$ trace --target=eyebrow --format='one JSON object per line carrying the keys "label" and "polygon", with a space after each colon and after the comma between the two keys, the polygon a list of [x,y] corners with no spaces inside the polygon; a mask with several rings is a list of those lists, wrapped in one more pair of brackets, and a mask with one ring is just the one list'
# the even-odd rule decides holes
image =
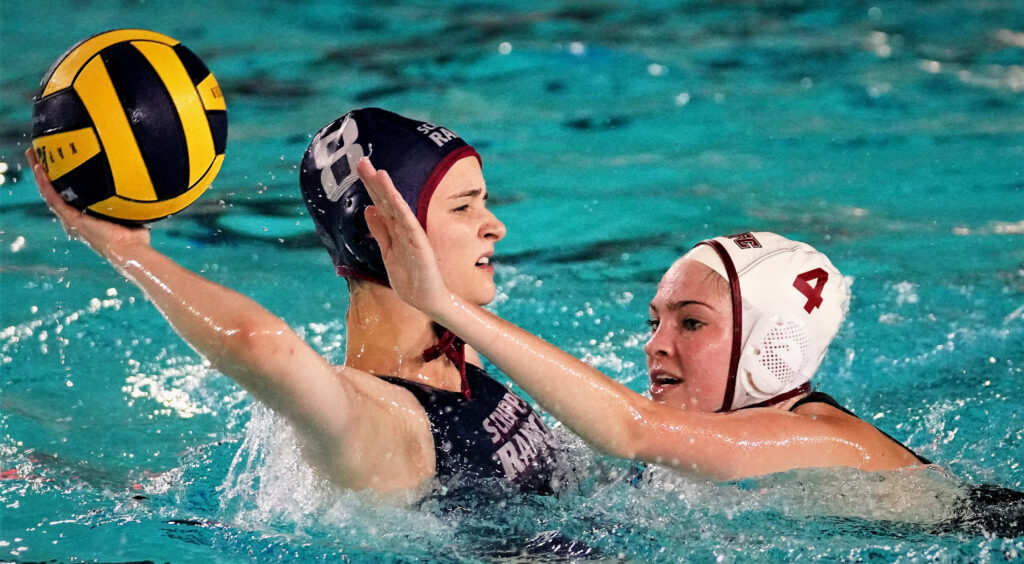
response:
{"label": "eyebrow", "polygon": [[[716,309],[704,302],[693,300],[681,300],[668,304],[666,309],[669,311],[675,311],[691,305],[700,305],[712,310]],[[654,310],[656,309],[653,302],[649,304],[649,309]]]}
{"label": "eyebrow", "polygon": [[452,195],[447,199],[457,199],[469,197],[475,197],[480,196],[483,192],[483,188],[477,188],[468,190]]}

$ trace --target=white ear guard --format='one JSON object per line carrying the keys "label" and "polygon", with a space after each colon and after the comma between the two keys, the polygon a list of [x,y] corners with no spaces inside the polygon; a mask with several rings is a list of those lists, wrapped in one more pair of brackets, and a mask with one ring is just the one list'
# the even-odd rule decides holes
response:
{"label": "white ear guard", "polygon": [[738,369],[737,382],[750,397],[759,401],[764,401],[809,382],[819,364],[816,344],[805,323],[795,316],[784,312],[774,312],[760,317],[755,323],[741,352]]}

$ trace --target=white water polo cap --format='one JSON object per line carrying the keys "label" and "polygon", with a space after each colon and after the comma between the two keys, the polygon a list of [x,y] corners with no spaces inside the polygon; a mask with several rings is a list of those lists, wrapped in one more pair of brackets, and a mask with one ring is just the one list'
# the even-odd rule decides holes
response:
{"label": "white water polo cap", "polygon": [[810,390],[810,381],[819,366],[848,311],[850,293],[848,283],[826,256],[807,244],[791,240],[770,232],[749,232],[702,241],[684,256],[708,266],[730,283],[733,315],[733,340],[728,382],[721,411],[772,405]]}

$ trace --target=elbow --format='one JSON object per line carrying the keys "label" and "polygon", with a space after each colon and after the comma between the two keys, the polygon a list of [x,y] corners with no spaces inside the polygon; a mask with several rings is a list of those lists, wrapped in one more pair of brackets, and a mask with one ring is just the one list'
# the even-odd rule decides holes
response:
{"label": "elbow", "polygon": [[276,320],[272,322],[259,322],[245,321],[229,327],[220,328],[221,335],[220,346],[213,347],[208,358],[216,369],[223,371],[245,365],[256,359],[265,358],[280,358],[288,354],[288,349],[294,347],[292,330],[282,321]]}
{"label": "elbow", "polygon": [[640,456],[647,433],[647,419],[641,406],[627,404],[615,417],[605,422],[604,426],[609,432],[604,433],[593,442],[592,446],[605,454],[619,458],[628,459],[635,459]]}
{"label": "elbow", "polygon": [[619,458],[669,464],[677,467],[680,461],[668,458],[666,454],[675,450],[670,443],[677,434],[678,429],[667,430],[665,426],[664,415],[661,411],[665,407],[639,395],[632,401],[626,402],[623,408],[613,420],[615,431],[609,434],[609,440],[603,447],[595,447],[605,453]]}

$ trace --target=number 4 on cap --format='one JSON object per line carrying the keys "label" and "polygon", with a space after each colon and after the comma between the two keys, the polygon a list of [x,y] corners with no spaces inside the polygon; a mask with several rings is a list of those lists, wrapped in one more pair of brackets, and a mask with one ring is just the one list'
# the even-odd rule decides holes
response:
{"label": "number 4 on cap", "polygon": [[[807,297],[807,301],[804,306],[805,311],[810,314],[812,310],[821,306],[823,299],[821,296],[829,276],[827,272],[821,268],[817,268],[798,275],[794,281],[793,286],[800,292]],[[811,281],[815,282],[812,287]]]}

